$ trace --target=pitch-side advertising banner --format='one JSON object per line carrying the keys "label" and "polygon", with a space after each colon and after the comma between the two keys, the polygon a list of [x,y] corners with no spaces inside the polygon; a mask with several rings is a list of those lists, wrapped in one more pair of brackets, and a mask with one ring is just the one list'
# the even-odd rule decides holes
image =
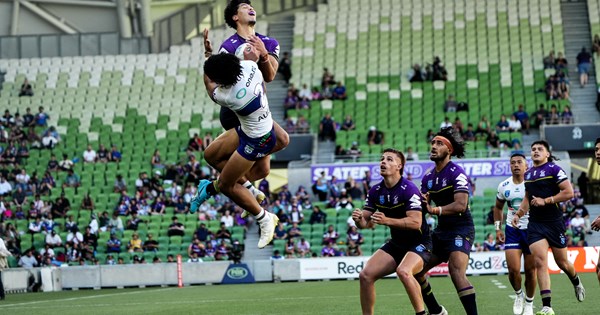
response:
{"label": "pitch-side advertising banner", "polygon": [[[358,278],[360,271],[362,271],[370,257],[366,256],[360,257],[342,257],[307,259],[300,259],[300,278],[306,280],[331,279],[339,279]],[[504,251],[496,252],[481,252],[471,253],[467,270],[467,274],[503,274],[508,273],[508,270]],[[595,272],[596,264],[599,256],[600,246],[595,247],[575,248],[568,248],[568,258],[575,266],[576,272]],[[445,262],[428,271],[431,276],[443,275],[448,275],[448,266]],[[549,252],[548,266],[550,273],[559,273],[560,271],[554,260],[551,252]],[[389,276],[395,276],[394,273]],[[521,265],[523,270],[523,262]]]}
{"label": "pitch-side advertising banner", "polygon": [[[379,172],[379,163],[373,162],[371,163],[355,163],[333,164],[320,164],[311,166],[312,181],[314,182],[321,176],[321,172],[324,172],[326,177],[336,176],[338,182],[344,182],[350,177],[360,182],[364,176],[366,171],[370,171],[370,181],[381,181],[382,178]],[[510,164],[508,159],[467,159],[454,161],[461,166],[469,177],[506,177],[511,176],[510,169]],[[433,161],[408,161],[405,166],[404,171],[413,175],[413,179],[419,179],[423,177],[428,170],[434,166]]]}

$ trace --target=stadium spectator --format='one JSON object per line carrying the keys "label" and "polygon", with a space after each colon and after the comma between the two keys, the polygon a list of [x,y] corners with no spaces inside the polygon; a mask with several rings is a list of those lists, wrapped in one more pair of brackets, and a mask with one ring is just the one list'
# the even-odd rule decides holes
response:
{"label": "stadium spectator", "polygon": [[281,254],[281,253],[278,249],[274,250],[273,255],[269,258],[272,260],[281,260],[285,259]]}
{"label": "stadium spectator", "polygon": [[139,238],[138,234],[136,233],[135,232],[132,236],[132,239],[129,240],[127,247],[128,247],[128,251],[129,253],[138,252],[142,252],[144,251],[142,247],[142,242]]}
{"label": "stadium spectator", "polygon": [[534,126],[538,127],[545,123],[546,117],[548,116],[548,112],[545,108],[545,105],[543,104],[539,104],[538,110],[533,113],[532,116],[535,120],[534,122]]}
{"label": "stadium spectator", "polygon": [[225,241],[226,240],[221,240],[217,247],[216,248],[215,256],[215,260],[229,260],[230,252],[230,250]]}
{"label": "stadium spectator", "polygon": [[200,151],[202,147],[202,140],[199,136],[198,133],[194,133],[193,137],[189,139],[188,144],[187,150],[191,152]]}
{"label": "stadium spectator", "polygon": [[292,226],[288,229],[287,233],[289,238],[291,239],[304,236],[303,235],[302,230],[298,225],[297,223],[292,223]]}
{"label": "stadium spectator", "polygon": [[356,128],[355,124],[353,121],[351,115],[346,115],[345,119],[344,120],[341,125],[341,130],[348,131],[357,129]]}
{"label": "stadium spectator", "polygon": [[455,129],[461,134],[462,134],[464,130],[464,126],[461,120],[460,121],[460,117],[456,116],[458,117],[455,117],[455,120],[452,126]]}
{"label": "stadium spectator", "polygon": [[161,169],[165,168],[165,165],[163,164],[161,155],[159,150],[157,149],[156,149],[153,154],[151,158],[151,167],[155,169]]}
{"label": "stadium spectator", "polygon": [[106,253],[120,253],[121,251],[121,242],[114,233],[111,233],[110,238],[111,239],[107,240],[106,247]]}
{"label": "stadium spectator", "polygon": [[296,123],[295,129],[296,133],[300,133],[304,134],[305,133],[309,133],[310,129],[310,126],[308,122],[304,116],[302,115],[300,115]]}
{"label": "stadium spectator", "polygon": [[300,99],[301,100],[311,101],[312,99],[312,93],[310,89],[308,88],[307,84],[303,84],[302,87],[302,89],[298,92],[298,96]]}
{"label": "stadium spectator", "polygon": [[140,218],[137,213],[132,211],[130,214],[131,216],[127,221],[126,225],[126,229],[131,230],[137,231],[139,227],[139,224],[145,222],[145,221]]}
{"label": "stadium spectator", "polygon": [[33,249],[32,251],[31,249],[26,251],[24,255],[19,258],[18,265],[21,267],[26,268],[30,268],[37,267],[39,264],[37,260],[34,256],[33,253]]}
{"label": "stadium spectator", "polygon": [[93,232],[91,227],[89,226],[88,225],[85,229],[85,231],[83,234],[83,243],[87,245],[92,249],[94,249],[97,247],[97,243],[98,237]]}
{"label": "stadium spectator", "polygon": [[[525,110],[525,106],[524,108],[523,104],[519,104],[518,110],[512,114],[518,119],[521,124],[521,125],[525,131],[529,131],[529,115]],[[540,105],[543,109],[544,104],[540,104]]]}
{"label": "stadium spectator", "polygon": [[69,230],[69,232],[66,237],[66,243],[72,246],[77,247],[80,243],[84,242],[83,235],[79,230],[79,229],[76,225]]}
{"label": "stadium spectator", "polygon": [[350,148],[349,147],[347,151],[346,149],[345,155],[347,155],[356,158],[362,156],[362,152],[359,147],[358,144],[358,142],[354,141],[353,141]]}
{"label": "stadium spectator", "polygon": [[336,132],[335,123],[330,113],[326,113],[322,120],[321,121],[319,127],[319,139],[320,141],[324,141],[328,140],[335,141],[336,139]]}
{"label": "stadium spectator", "polygon": [[28,79],[25,79],[21,86],[19,94],[19,97],[25,96],[29,96],[30,97],[34,95],[33,89],[31,84],[29,83]]}
{"label": "stadium spectator", "polygon": [[304,216],[302,212],[299,209],[299,205],[295,204],[294,203],[291,207],[291,210],[289,214],[290,219],[292,222],[293,223],[297,223],[298,225],[302,224],[304,220]]}
{"label": "stadium spectator", "polygon": [[179,222],[178,221],[178,217],[174,216],[170,219],[172,219],[172,223],[170,224],[168,229],[167,234],[169,237],[174,236],[184,236],[185,232],[185,228],[183,224]]}
{"label": "stadium spectator", "polygon": [[47,164],[47,171],[58,171],[60,170],[58,160],[57,162],[55,154],[52,154],[50,160]]}
{"label": "stadium spectator", "polygon": [[595,34],[593,38],[592,45],[592,52],[596,54],[596,55],[600,54],[600,36],[597,34]]}
{"label": "stadium spectator", "polygon": [[121,152],[117,149],[116,145],[113,144],[109,155],[109,159],[111,162],[115,162],[118,163],[121,161],[122,157],[122,156]]}
{"label": "stadium spectator", "polygon": [[295,241],[293,238],[289,238],[286,243],[285,246],[284,250],[285,252],[286,258],[294,258],[295,256],[296,248]]}
{"label": "stadium spectator", "polygon": [[215,241],[216,239],[218,243],[219,242],[223,240],[230,241],[231,239],[231,233],[228,229],[227,225],[225,223],[221,222],[219,230],[215,233]]}
{"label": "stadium spectator", "polygon": [[46,130],[42,133],[41,138],[41,142],[43,147],[48,149],[52,149],[59,143],[61,139],[59,134],[53,125]]}
{"label": "stadium spectator", "polygon": [[67,171],[72,169],[74,164],[73,161],[69,160],[67,154],[63,154],[63,161],[62,159],[59,163],[59,168],[64,171]]}
{"label": "stadium spectator", "polygon": [[122,175],[121,174],[117,174],[114,183],[113,188],[113,192],[121,194],[123,192],[127,190],[127,184]]}
{"label": "stadium spectator", "polygon": [[419,160],[418,154],[414,152],[412,147],[409,146],[406,150],[405,156],[407,161],[415,161]]}
{"label": "stadium spectator", "polygon": [[81,182],[79,177],[72,169],[67,171],[68,173],[63,184],[63,188],[76,188],[80,186]]}
{"label": "stadium spectator", "polygon": [[284,125],[282,126],[286,132],[291,133],[295,133],[295,123],[292,117],[288,116],[285,120]]}
{"label": "stadium spectator", "polygon": [[322,248],[321,255],[323,257],[332,257],[336,256],[336,251],[334,247],[333,246],[334,243],[332,242],[328,242],[325,247]]}
{"label": "stadium spectator", "polygon": [[97,155],[96,162],[99,162],[106,163],[109,161],[109,157],[110,153],[108,149],[102,144],[100,144],[99,147],[98,151],[96,151]]}
{"label": "stadium spectator", "polygon": [[338,81],[332,91],[332,99],[337,100],[345,100],[347,99],[346,88],[342,83],[341,81]]}
{"label": "stadium spectator", "polygon": [[89,210],[93,211],[95,208],[94,202],[89,192],[83,197],[80,208],[82,210]]}
{"label": "stadium spectator", "polygon": [[153,235],[150,233],[148,233],[146,241],[143,244],[143,249],[144,251],[153,252],[157,252],[159,249],[159,242],[153,239]]}
{"label": "stadium spectator", "polygon": [[440,129],[451,127],[453,126],[451,122],[450,121],[449,117],[446,116],[443,121],[443,122],[440,123]]}
{"label": "stadium spectator", "polygon": [[579,75],[580,86],[583,88],[588,82],[588,77],[591,65],[592,59],[591,53],[587,52],[586,47],[582,47],[581,52],[576,56],[577,62],[577,67]]}
{"label": "stadium spectator", "polygon": [[45,239],[45,244],[51,247],[52,248],[58,247],[62,247],[62,239],[58,233],[54,230],[53,229],[50,233],[46,234]]}
{"label": "stadium spectator", "polygon": [[445,101],[443,109],[444,109],[444,112],[456,112],[458,107],[458,102],[454,99],[454,95],[450,94],[449,94],[446,101]]}
{"label": "stadium spectator", "polygon": [[488,136],[486,140],[486,147],[488,150],[497,149],[499,148],[500,144],[500,139],[494,130]]}
{"label": "stadium spectator", "polygon": [[490,233],[488,233],[484,242],[483,243],[483,251],[495,251],[499,250],[499,246],[496,243],[495,237]]}
{"label": "stadium spectator", "polygon": [[378,144],[385,144],[385,134],[374,126],[370,126],[367,135],[367,142],[369,145]]}
{"label": "stadium spectator", "polygon": [[95,150],[94,151],[91,145],[88,145],[86,150],[83,153],[83,161],[86,163],[95,163],[97,159],[97,154]]}
{"label": "stadium spectator", "polygon": [[279,240],[284,240],[288,238],[287,232],[284,226],[282,221],[279,221],[274,233],[274,239]]}
{"label": "stadium spectator", "polygon": [[118,232],[122,235],[124,230],[124,226],[122,220],[115,211],[112,216],[108,223],[108,227],[110,230],[111,234],[116,234],[114,233]]}
{"label": "stadium spectator", "polygon": [[559,52],[556,59],[555,60],[555,67],[557,71],[567,69],[568,67],[568,62],[566,58],[564,56],[562,52]]}
{"label": "stadium spectator", "polygon": [[325,86],[335,84],[336,82],[334,78],[334,75],[329,72],[328,68],[323,68],[323,71],[321,83],[321,87],[324,88]]}
{"label": "stadium spectator", "polygon": [[42,229],[42,222],[40,217],[36,217],[34,220],[29,223],[28,228],[28,233],[33,234],[41,233]]}
{"label": "stadium spectator", "polygon": [[412,68],[409,72],[408,74],[408,78],[411,83],[414,82],[422,82],[426,80],[426,72],[423,70],[419,64],[414,64]]}
{"label": "stadium spectator", "polygon": [[213,141],[214,140],[211,132],[209,131],[208,130],[205,134],[205,135],[202,140],[202,150],[205,150]]}
{"label": "stadium spectator", "polygon": [[496,125],[496,132],[505,132],[509,131],[509,123],[507,120],[506,116],[503,114],[500,119]]}
{"label": "stadium spectator", "polygon": [[220,220],[221,223],[224,223],[225,227],[230,228],[234,226],[234,218],[229,210],[226,210]]}
{"label": "stadium spectator", "polygon": [[289,84],[289,80],[290,80],[292,76],[291,65],[291,58],[290,60],[289,52],[283,52],[283,55],[279,64],[278,70],[277,71],[283,75],[286,86]]}
{"label": "stadium spectator", "polygon": [[311,255],[311,247],[309,242],[304,239],[306,238],[301,238],[299,242],[296,245],[296,253],[298,257],[307,257]]}
{"label": "stadium spectator", "polygon": [[513,132],[517,132],[521,131],[522,125],[521,121],[518,120],[514,114],[510,116],[512,117],[508,120],[509,128],[508,126],[509,131]]}
{"label": "stadium spectator", "polygon": [[296,96],[292,90],[288,90],[283,104],[286,111],[286,117],[287,115],[287,111],[291,109],[299,109],[300,101],[298,97]]}
{"label": "stadium spectator", "polygon": [[358,245],[355,241],[349,240],[347,244],[346,252],[346,256],[362,256],[363,254],[362,250],[359,244]]}
{"label": "stadium spectator", "polygon": [[556,67],[555,61],[554,52],[555,51],[551,50],[548,55],[549,56],[544,57],[543,61],[544,69],[555,69]]}
{"label": "stadium spectator", "polygon": [[313,87],[311,91],[311,99],[314,100],[322,100],[323,98],[320,92],[317,87]]}
{"label": "stadium spectator", "polygon": [[570,109],[570,106],[566,105],[563,108],[563,110],[560,115],[561,119],[561,122],[564,124],[572,124],[573,122],[573,114]]}
{"label": "stadium spectator", "polygon": [[332,99],[333,93],[333,89],[329,83],[326,83],[320,92],[321,100],[323,100],[328,99],[326,100]]}
{"label": "stadium spectator", "polygon": [[578,211],[575,211],[574,215],[576,215],[570,220],[568,228],[570,228],[572,233],[574,237],[584,237],[586,225],[585,224],[585,220],[582,216],[582,212]]}
{"label": "stadium spectator", "polygon": [[196,238],[197,238],[202,242],[206,242],[209,238],[213,236],[213,233],[209,230],[206,228],[206,224],[201,222],[200,227],[197,228],[194,234]]}
{"label": "stadium spectator", "polygon": [[490,134],[491,130],[491,125],[486,116],[482,115],[480,120],[477,125],[477,127],[475,133],[477,135],[482,135],[487,137]]}
{"label": "stadium spectator", "polygon": [[552,103],[550,111],[547,116],[546,119],[546,124],[554,125],[555,124],[559,124],[560,122],[560,113],[559,113],[556,105]]}
{"label": "stadium spectator", "polygon": [[333,225],[329,225],[327,230],[323,235],[323,239],[322,244],[325,245],[326,245],[331,242],[336,243],[339,237],[339,235],[337,231],[336,232]]}

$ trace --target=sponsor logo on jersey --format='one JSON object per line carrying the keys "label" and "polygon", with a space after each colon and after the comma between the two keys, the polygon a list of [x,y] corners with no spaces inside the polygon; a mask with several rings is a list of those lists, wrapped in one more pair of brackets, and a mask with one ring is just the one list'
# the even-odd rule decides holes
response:
{"label": "sponsor logo on jersey", "polygon": [[567,177],[566,172],[565,174],[564,170],[560,170],[558,174],[557,175],[558,179],[563,180],[561,179],[566,179]]}
{"label": "sponsor logo on jersey", "polygon": [[464,176],[466,175],[461,173],[461,174],[456,177],[457,185],[458,187],[456,188],[468,188],[468,180],[466,176]]}
{"label": "sponsor logo on jersey", "polygon": [[413,208],[420,208],[421,206],[421,200],[419,196],[415,194],[413,194],[413,195],[410,199],[410,207]]}
{"label": "sponsor logo on jersey", "polygon": [[238,99],[241,99],[246,96],[247,92],[245,88],[240,89],[236,94],[236,98]]}
{"label": "sponsor logo on jersey", "polygon": [[502,186],[503,187],[508,185],[510,183],[507,181],[503,183]]}

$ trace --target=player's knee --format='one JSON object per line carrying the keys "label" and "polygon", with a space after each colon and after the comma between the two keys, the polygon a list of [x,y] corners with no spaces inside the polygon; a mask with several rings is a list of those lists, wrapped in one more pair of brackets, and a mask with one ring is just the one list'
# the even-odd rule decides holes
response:
{"label": "player's knee", "polygon": [[534,265],[536,270],[538,270],[543,268],[547,268],[547,265],[545,260],[544,257],[536,256],[534,258]]}
{"label": "player's knee", "polygon": [[267,169],[261,167],[261,168],[256,169],[256,168],[252,170],[253,174],[252,178],[260,179],[265,178],[269,175],[270,171],[271,170]]}
{"label": "player's knee", "polygon": [[412,273],[408,270],[403,268],[398,268],[396,271],[396,273],[399,278],[403,283],[407,283],[413,277]]}
{"label": "player's knee", "polygon": [[218,183],[218,187],[219,191],[225,194],[227,194],[233,191],[233,186],[234,188],[235,183],[228,183],[227,181],[219,180]]}
{"label": "player's knee", "polygon": [[565,258],[565,259],[558,260],[556,261],[557,265],[560,269],[564,271],[564,270],[568,269],[569,265],[569,261]]}
{"label": "player's knee", "polygon": [[276,137],[278,138],[278,141],[282,147],[286,147],[288,146],[290,141],[289,135],[284,129],[283,132],[280,132],[280,136]]}
{"label": "player's knee", "polygon": [[367,282],[367,283],[372,282],[376,281],[375,280],[368,270],[364,269],[360,272],[359,276],[359,280],[364,283]]}

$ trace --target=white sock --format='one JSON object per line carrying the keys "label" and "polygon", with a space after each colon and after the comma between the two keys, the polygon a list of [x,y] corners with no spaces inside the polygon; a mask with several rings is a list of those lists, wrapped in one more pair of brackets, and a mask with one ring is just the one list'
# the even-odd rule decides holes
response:
{"label": "white sock", "polygon": [[516,295],[518,296],[523,294],[523,293],[522,289],[517,290],[519,291],[515,291]]}
{"label": "white sock", "polygon": [[254,189],[254,187],[250,181],[247,181],[242,185],[246,188],[250,190],[252,190],[253,187]]}
{"label": "white sock", "polygon": [[261,207],[261,212],[260,210],[259,214],[255,215],[255,219],[256,218],[258,222],[262,222],[264,220],[270,218],[267,216],[267,212],[263,209]]}
{"label": "white sock", "polygon": [[525,302],[529,304],[532,304],[534,299],[534,297],[526,297]]}

